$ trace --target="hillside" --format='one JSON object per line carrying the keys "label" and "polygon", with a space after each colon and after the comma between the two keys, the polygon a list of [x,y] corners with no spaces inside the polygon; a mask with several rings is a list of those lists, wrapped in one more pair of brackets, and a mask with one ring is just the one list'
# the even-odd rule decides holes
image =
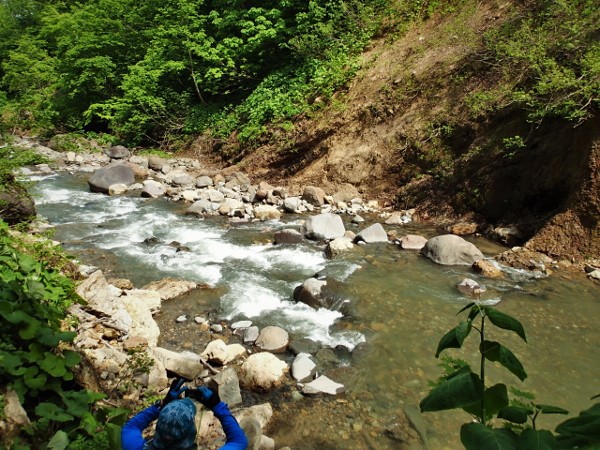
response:
{"label": "hillside", "polygon": [[[516,80],[495,69],[493,60],[485,67],[484,35],[505,26],[523,11],[513,1],[486,2],[468,2],[454,13],[434,16],[424,23],[413,27],[405,35],[390,42],[389,35],[375,41],[363,55],[363,70],[344,92],[337,93],[322,111],[297,121],[292,134],[273,133],[269,141],[243,158],[237,166],[251,169],[255,175],[290,185],[316,184],[331,188],[350,182],[366,195],[398,209],[417,208],[423,217],[454,221],[466,220],[478,222],[480,231],[512,225],[517,227],[528,247],[556,257],[580,258],[600,254],[600,201],[599,197],[600,121],[596,109],[584,120],[575,121],[553,116],[531,121],[530,112],[504,93],[517,89]],[[487,92],[504,92],[495,105],[476,106],[474,100]]]}

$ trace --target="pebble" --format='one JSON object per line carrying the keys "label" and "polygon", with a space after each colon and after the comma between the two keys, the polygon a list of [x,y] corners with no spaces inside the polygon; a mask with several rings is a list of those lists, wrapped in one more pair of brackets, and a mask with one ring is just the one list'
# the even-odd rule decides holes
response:
{"label": "pebble", "polygon": [[224,330],[223,329],[222,325],[218,324],[213,324],[210,329],[214,332],[216,333],[220,333]]}
{"label": "pebble", "polygon": [[177,317],[176,322],[179,323],[183,323],[183,322],[187,321],[187,316],[185,315],[180,315],[182,316]]}

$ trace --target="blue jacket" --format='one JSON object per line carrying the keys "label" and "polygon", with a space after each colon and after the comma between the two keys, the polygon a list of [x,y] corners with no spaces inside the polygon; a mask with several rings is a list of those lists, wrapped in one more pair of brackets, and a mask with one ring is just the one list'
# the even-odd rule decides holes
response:
{"label": "blue jacket", "polygon": [[[141,411],[127,422],[123,427],[121,434],[122,446],[123,450],[142,450],[147,442],[142,435],[143,430],[147,428],[153,420],[158,418],[160,411],[158,406],[153,405]],[[245,450],[248,444],[248,441],[243,431],[240,427],[237,421],[232,415],[226,403],[220,401],[213,409],[215,416],[219,419],[226,436],[226,443],[220,450]]]}

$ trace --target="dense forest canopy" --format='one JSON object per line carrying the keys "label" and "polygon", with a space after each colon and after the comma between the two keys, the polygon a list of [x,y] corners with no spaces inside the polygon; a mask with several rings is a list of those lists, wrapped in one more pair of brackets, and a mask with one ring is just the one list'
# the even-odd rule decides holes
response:
{"label": "dense forest canopy", "polygon": [[[208,133],[216,140],[226,140],[234,134],[238,142],[252,142],[264,133],[268,124],[290,129],[292,117],[318,107],[353,76],[359,67],[357,56],[377,34],[391,41],[410,25],[436,14],[452,14],[468,0],[337,0],[315,1],[281,0],[246,1],[152,0],[140,2],[129,0],[91,0],[76,2],[49,0],[0,0],[0,114],[7,129],[28,130],[39,134],[70,131],[109,132],[119,140],[128,144],[165,145],[179,136]],[[517,2],[517,13],[502,27],[485,36],[477,72],[494,72],[490,79],[504,78],[514,80],[476,93],[472,98],[473,107],[485,111],[515,102],[531,110],[532,117],[558,114],[575,121],[586,117],[598,97],[600,66],[597,1],[591,0],[524,0]]]}

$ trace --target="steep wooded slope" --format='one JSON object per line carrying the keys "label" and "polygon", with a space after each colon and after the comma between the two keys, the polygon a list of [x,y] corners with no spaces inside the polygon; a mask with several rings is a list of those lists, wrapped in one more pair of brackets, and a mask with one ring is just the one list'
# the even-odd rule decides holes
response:
{"label": "steep wooded slope", "polygon": [[253,171],[254,175],[292,186],[316,184],[333,190],[344,183],[351,183],[368,197],[375,197],[399,209],[417,207],[424,217],[453,218],[468,215],[485,227],[511,224],[518,226],[529,246],[555,256],[578,258],[600,254],[599,150],[600,146],[600,121],[593,111],[583,120],[568,120],[550,115],[533,120],[531,111],[506,94],[491,107],[480,101],[490,92],[516,92],[524,74],[515,69],[514,80],[491,67],[498,62],[486,60],[483,42],[494,30],[507,26],[522,12],[517,2],[493,1],[489,2],[468,2],[454,14],[433,17],[393,42],[380,39],[364,55],[364,69],[343,93],[338,93],[322,111],[298,121],[292,134],[273,132],[268,141],[242,159],[240,166]]}

